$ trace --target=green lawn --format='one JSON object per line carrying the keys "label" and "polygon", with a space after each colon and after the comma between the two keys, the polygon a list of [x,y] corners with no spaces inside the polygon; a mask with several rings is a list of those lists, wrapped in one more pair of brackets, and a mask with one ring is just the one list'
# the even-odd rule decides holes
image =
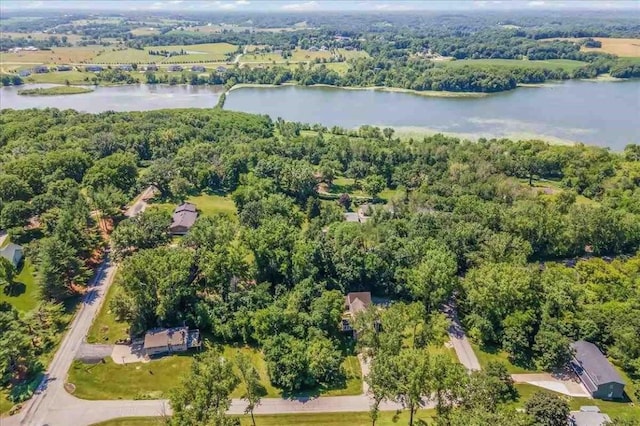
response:
{"label": "green lawn", "polygon": [[18,310],[22,312],[28,312],[37,306],[39,299],[38,288],[35,282],[35,270],[30,260],[26,259],[23,264],[22,268],[14,280],[16,283],[14,293],[14,295],[10,295],[0,290],[0,302],[8,302]]}
{"label": "green lawn", "polygon": [[174,56],[162,59],[162,63],[169,64],[199,62],[208,62],[223,61],[227,58],[227,54],[237,51],[237,46],[227,43],[209,43],[207,44],[186,45],[166,46],[153,46],[145,47],[145,51],[160,51],[165,50],[170,52],[183,50],[188,54]]}
{"label": "green lawn", "polygon": [[[372,424],[368,412],[342,412],[340,413],[305,413],[270,415],[255,415],[257,425],[264,426],[319,426],[323,425],[336,426],[367,426]],[[160,417],[137,418],[131,417],[111,420],[106,422],[98,423],[92,426],[156,426],[164,424],[164,419]],[[408,425],[409,413],[405,410],[399,413],[386,411],[380,413],[375,425],[382,426]],[[426,424],[434,418],[435,410],[419,410],[414,417],[414,425]],[[240,416],[242,426],[248,426],[252,423],[249,415]]]}
{"label": "green lawn", "polygon": [[[223,196],[211,194],[200,194],[200,195],[187,198],[188,202],[195,204],[200,213],[205,216],[220,213],[226,214],[231,216],[235,216],[237,212],[234,202],[229,196]],[[152,206],[164,210],[171,212],[174,210],[177,204],[167,203],[153,203]]]}
{"label": "green lawn", "polygon": [[494,66],[509,68],[523,68],[544,69],[542,68],[552,69],[561,68],[569,72],[586,65],[586,62],[562,59],[556,59],[535,61],[512,59],[468,59],[464,60],[459,60],[440,62],[436,66],[448,68],[457,68],[465,66],[479,67]]}
{"label": "green lawn", "polygon": [[117,321],[109,306],[111,301],[120,290],[117,279],[116,279],[109,289],[99,313],[95,318],[88,333],[87,338],[87,343],[106,343],[111,344],[118,340],[129,337],[128,331],[129,325],[125,322]]}
{"label": "green lawn", "polygon": [[73,71],[61,72],[52,72],[40,74],[33,74],[23,80],[27,83],[38,83],[61,84],[66,84],[67,80],[71,84],[90,84],[90,79],[96,75],[94,73],[78,71],[72,70]]}
{"label": "green lawn", "polygon": [[482,347],[472,342],[472,347],[477,357],[482,368],[485,369],[490,361],[497,361],[506,365],[508,372],[512,374],[527,373],[534,373],[540,371],[533,369],[529,369],[525,367],[515,365],[511,363],[506,352],[488,347]]}
{"label": "green lawn", "polygon": [[[192,353],[168,356],[145,363],[140,363],[121,365],[114,363],[110,358],[106,358],[103,363],[93,364],[85,364],[76,360],[70,369],[67,381],[74,384],[76,388],[74,395],[80,398],[92,400],[109,399],[139,399],[162,398],[167,397],[169,390],[181,384],[181,378],[187,374],[193,360]],[[362,392],[362,382],[359,362],[355,356],[348,356],[343,363],[348,378],[344,388],[321,389],[313,392],[304,392],[303,395],[320,394],[328,396],[357,395]],[[264,397],[277,398],[283,396],[283,392],[272,385],[269,380],[266,363],[258,350],[246,347],[235,347],[224,345],[222,354],[229,359],[233,359],[238,351],[249,355],[254,366],[258,369],[264,389]],[[240,385],[232,394],[232,398],[240,398],[245,390]]]}
{"label": "green lawn", "polygon": [[[348,193],[353,198],[371,198],[361,189],[356,187],[354,178],[340,177],[334,180],[329,192],[333,194],[337,194]],[[385,201],[387,201],[395,197],[404,195],[404,191],[400,188],[393,189],[387,188],[379,194],[379,198]]]}

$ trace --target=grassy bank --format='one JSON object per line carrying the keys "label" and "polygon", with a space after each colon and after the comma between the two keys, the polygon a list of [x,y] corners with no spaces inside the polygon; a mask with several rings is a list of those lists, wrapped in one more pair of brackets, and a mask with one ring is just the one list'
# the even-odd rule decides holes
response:
{"label": "grassy bank", "polygon": [[19,90],[18,93],[19,95],[30,96],[47,96],[68,95],[89,93],[94,90],[89,88],[84,87],[70,86],[56,86],[54,87],[45,88],[23,89]]}
{"label": "grassy bank", "polygon": [[[366,426],[371,425],[371,419],[368,412],[342,412],[340,413],[307,413],[264,415],[255,415],[257,425],[264,426],[317,426],[321,425],[338,426]],[[163,417],[131,417],[116,419],[96,424],[92,426],[156,426],[165,424]],[[391,426],[408,424],[409,414],[406,410],[399,413],[393,412],[380,412],[376,425],[381,426]],[[419,410],[414,417],[414,424],[427,424],[434,418],[435,410]],[[253,424],[249,415],[240,416],[241,426],[247,426]]]}

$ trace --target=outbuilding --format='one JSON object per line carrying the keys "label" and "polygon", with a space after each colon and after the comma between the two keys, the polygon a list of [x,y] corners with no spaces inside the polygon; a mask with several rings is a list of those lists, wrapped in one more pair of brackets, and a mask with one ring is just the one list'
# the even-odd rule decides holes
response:
{"label": "outbuilding", "polygon": [[144,350],[146,355],[150,356],[178,352],[184,352],[190,348],[199,347],[201,344],[199,330],[189,330],[187,326],[170,328],[149,330],[145,333],[144,344]]}
{"label": "outbuilding", "polygon": [[595,344],[585,341],[577,341],[571,345],[574,351],[574,356],[571,363],[572,367],[593,398],[604,399],[623,399],[625,383],[619,374],[604,355]]}
{"label": "outbuilding", "polygon": [[0,256],[6,259],[11,262],[14,267],[17,268],[23,258],[24,254],[23,247],[19,245],[13,243],[9,243],[9,244],[0,250]]}

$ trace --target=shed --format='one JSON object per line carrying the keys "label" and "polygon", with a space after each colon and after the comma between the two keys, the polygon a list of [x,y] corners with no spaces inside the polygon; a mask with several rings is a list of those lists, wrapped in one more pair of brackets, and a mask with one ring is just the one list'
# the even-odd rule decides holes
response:
{"label": "shed", "polygon": [[620,399],[624,398],[624,389],[625,383],[619,374],[604,355],[595,344],[585,341],[578,341],[572,344],[574,355],[571,365],[578,376],[593,398],[606,399]]}
{"label": "shed", "polygon": [[196,221],[198,215],[195,204],[190,203],[183,203],[177,207],[174,211],[171,224],[169,229],[172,234],[177,235],[182,235],[186,234]]}
{"label": "shed", "polygon": [[17,268],[24,255],[23,248],[22,246],[13,243],[9,243],[9,244],[0,250],[0,255],[6,259],[11,262],[14,267]]}

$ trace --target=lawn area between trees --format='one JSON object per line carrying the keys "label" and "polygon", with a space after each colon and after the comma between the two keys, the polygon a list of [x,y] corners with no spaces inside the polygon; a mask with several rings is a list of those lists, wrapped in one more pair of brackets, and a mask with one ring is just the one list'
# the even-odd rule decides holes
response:
{"label": "lawn area between trees", "polygon": [[[222,213],[231,216],[236,216],[237,210],[233,200],[228,196],[223,196],[212,194],[200,194],[200,195],[188,197],[185,201],[195,204],[201,215],[208,216],[218,213]],[[168,211],[172,213],[178,203],[161,202],[163,203],[156,203],[152,201],[151,207]]]}
{"label": "lawn area between trees", "polygon": [[[189,352],[162,357],[147,363],[137,363],[121,365],[114,363],[110,357],[98,364],[86,364],[76,360],[70,369],[67,381],[75,385],[74,395],[79,398],[91,400],[114,399],[155,399],[166,398],[171,390],[180,385],[182,377],[187,374],[191,366],[195,352]],[[346,386],[342,388],[307,390],[295,396],[321,395],[328,396],[359,395],[362,391],[362,380],[359,362],[355,356],[348,356],[342,364],[347,377]],[[283,392],[271,385],[267,371],[267,366],[260,351],[247,347],[235,347],[227,345],[221,347],[223,356],[232,361],[238,351],[247,354],[258,371],[264,391],[264,397],[274,398],[283,397]],[[239,398],[245,393],[241,384],[231,394],[231,398]]]}
{"label": "lawn area between trees", "polygon": [[37,306],[39,299],[38,288],[35,282],[35,270],[30,260],[26,258],[18,274],[14,277],[13,294],[7,294],[6,291],[7,287],[3,288],[3,291],[0,291],[0,302],[7,302],[13,306],[18,310],[22,312],[27,312],[33,309]]}
{"label": "lawn area between trees", "polygon": [[[371,424],[371,419],[368,412],[340,412],[338,413],[305,413],[269,415],[255,415],[257,425],[264,426],[317,426],[321,425],[340,426],[365,426]],[[91,426],[156,426],[164,424],[164,419],[160,417],[130,417],[111,420],[95,424]],[[409,414],[406,410],[400,413],[392,412],[380,412],[375,425],[382,426],[392,426],[408,423]],[[414,424],[425,424],[433,419],[436,410],[418,410],[414,418]],[[247,426],[252,424],[250,416],[239,416],[243,426]]]}

